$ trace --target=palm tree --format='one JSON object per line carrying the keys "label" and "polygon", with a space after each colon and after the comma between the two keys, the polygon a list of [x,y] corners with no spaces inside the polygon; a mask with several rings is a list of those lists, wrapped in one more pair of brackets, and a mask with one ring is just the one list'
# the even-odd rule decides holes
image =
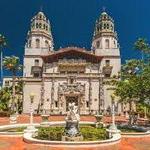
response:
{"label": "palm tree", "polygon": [[20,60],[19,58],[15,56],[10,56],[12,57],[5,57],[3,61],[4,68],[5,68],[11,72],[12,74],[12,79],[13,77],[12,84],[12,100],[11,105],[10,109],[11,107],[11,112],[14,113],[15,111],[15,93],[16,95],[15,87],[15,83],[16,75],[18,71],[22,70],[22,65],[20,65]]}
{"label": "palm tree", "polygon": [[3,76],[3,48],[7,45],[6,40],[6,38],[2,35],[0,33],[0,53],[1,57],[0,55],[1,59],[1,64],[0,62],[1,66],[0,65],[1,72],[1,84],[2,86]]}

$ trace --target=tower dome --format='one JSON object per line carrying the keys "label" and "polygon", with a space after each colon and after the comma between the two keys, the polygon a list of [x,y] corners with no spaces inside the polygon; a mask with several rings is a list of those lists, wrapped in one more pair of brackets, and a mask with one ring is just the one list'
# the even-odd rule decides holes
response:
{"label": "tower dome", "polygon": [[29,30],[27,38],[27,47],[32,48],[49,48],[52,52],[53,48],[53,40],[51,32],[51,28],[49,20],[46,18],[45,14],[41,11],[37,13],[31,20],[30,30]]}
{"label": "tower dome", "polygon": [[100,38],[98,37],[105,36],[112,36],[116,38],[117,38],[117,34],[114,29],[114,20],[106,13],[108,12],[103,11],[105,12],[102,12],[100,16],[96,21],[95,29],[93,39]]}

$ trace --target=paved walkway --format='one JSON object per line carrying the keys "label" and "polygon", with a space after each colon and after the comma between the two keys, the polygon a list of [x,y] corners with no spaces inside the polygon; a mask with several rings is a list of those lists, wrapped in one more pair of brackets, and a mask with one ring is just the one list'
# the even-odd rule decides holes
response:
{"label": "paved walkway", "polygon": [[51,147],[44,145],[42,145],[28,144],[23,141],[22,137],[4,137],[0,136],[0,150],[150,150],[150,137],[144,138],[124,138],[122,139],[120,144],[119,145],[109,146],[105,146],[99,149],[95,147],[96,148],[91,148],[90,146],[86,147],[79,148],[75,147],[68,148],[62,147],[63,148],[55,147]]}
{"label": "paved walkway", "polygon": [[[18,123],[29,123],[30,118],[29,115],[19,115],[18,119],[17,120]],[[66,116],[50,116],[49,119],[49,121],[64,121]],[[90,121],[94,122],[96,121],[94,116],[81,116],[81,121]],[[4,125],[9,124],[9,117],[0,117],[0,125]],[[117,116],[116,118],[116,122],[125,122],[127,121],[124,117],[120,116]],[[42,121],[40,116],[34,116],[34,123],[40,123]],[[103,120],[105,123],[111,123],[111,117],[104,117]]]}
{"label": "paved walkway", "polygon": [[[99,149],[95,147],[93,148],[89,147],[91,146],[79,148],[75,147],[68,148],[62,147],[51,147],[44,145],[42,145],[28,144],[23,141],[22,137],[4,136],[0,136],[0,150],[150,150],[150,137],[140,138],[122,138],[121,142],[120,142],[119,146],[117,145],[111,146],[107,145]],[[18,118],[19,123],[28,123],[29,121],[29,116],[25,115],[23,115]],[[59,121],[64,120],[64,116],[52,116],[48,119],[51,121]],[[81,119],[83,121],[95,121],[95,118],[91,116],[82,116]],[[0,118],[0,125],[9,124],[9,118]],[[41,120],[41,118],[37,116],[38,117],[34,117],[34,122],[40,122]],[[104,122],[111,122],[111,118],[109,117],[105,117],[104,120]],[[121,117],[117,117],[117,121],[125,121],[125,118]]]}

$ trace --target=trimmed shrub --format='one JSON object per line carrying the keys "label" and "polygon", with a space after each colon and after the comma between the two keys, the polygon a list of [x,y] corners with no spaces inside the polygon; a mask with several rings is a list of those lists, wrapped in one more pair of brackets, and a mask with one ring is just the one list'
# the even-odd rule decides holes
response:
{"label": "trimmed shrub", "polygon": [[[107,135],[106,130],[105,128],[97,128],[90,126],[81,126],[80,129],[80,131],[84,139],[84,141],[88,141],[103,140],[107,139]],[[64,133],[64,127],[48,127],[46,128],[40,127],[38,131],[38,136],[35,137],[35,138],[43,140],[59,141],[61,141],[63,133]]]}

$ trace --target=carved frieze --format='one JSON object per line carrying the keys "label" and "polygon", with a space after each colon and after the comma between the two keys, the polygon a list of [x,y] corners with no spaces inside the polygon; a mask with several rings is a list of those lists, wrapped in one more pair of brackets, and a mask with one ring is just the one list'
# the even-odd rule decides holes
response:
{"label": "carved frieze", "polygon": [[79,93],[84,94],[85,88],[85,86],[79,83],[71,84],[65,83],[59,86],[59,94],[70,93]]}

